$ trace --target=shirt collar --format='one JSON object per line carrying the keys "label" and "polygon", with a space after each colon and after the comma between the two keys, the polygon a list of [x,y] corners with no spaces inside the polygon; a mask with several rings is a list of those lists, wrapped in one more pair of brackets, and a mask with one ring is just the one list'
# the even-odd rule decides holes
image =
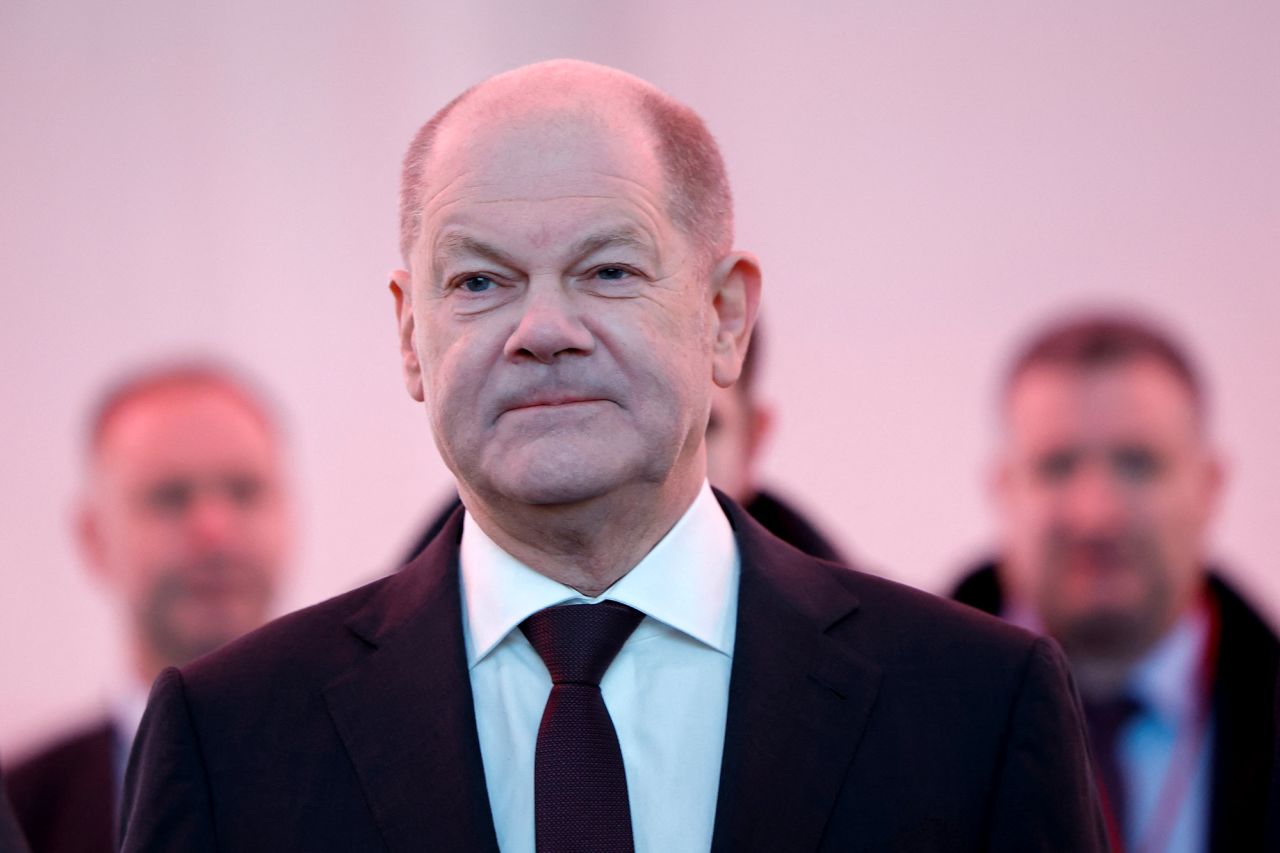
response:
{"label": "shirt collar", "polygon": [[527,617],[544,608],[565,603],[593,603],[610,600],[629,605],[660,622],[728,656],[732,655],[739,560],[731,526],[705,480],[695,500],[672,528],[638,564],[602,594],[592,599],[535,571],[504,551],[485,533],[469,513],[465,515],[460,550],[460,566],[464,603],[464,629],[468,666],[475,666]]}
{"label": "shirt collar", "polygon": [[1201,667],[1209,637],[1210,621],[1206,606],[1190,609],[1133,668],[1129,681],[1131,694],[1154,714],[1174,727],[1191,718],[1200,711],[1199,705],[1202,697]]}

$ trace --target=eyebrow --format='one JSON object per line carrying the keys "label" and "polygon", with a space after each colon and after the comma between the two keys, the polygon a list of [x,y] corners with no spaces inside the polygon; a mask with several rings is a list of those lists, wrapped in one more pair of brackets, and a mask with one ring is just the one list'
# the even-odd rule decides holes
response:
{"label": "eyebrow", "polygon": [[439,241],[432,254],[432,266],[438,272],[449,258],[470,255],[478,256],[513,269],[516,265],[509,255],[492,245],[464,234],[454,233],[447,233]]}
{"label": "eyebrow", "polygon": [[611,230],[588,236],[575,243],[570,251],[571,257],[576,259],[585,257],[604,248],[622,247],[631,248],[652,253],[654,249],[651,241],[647,240],[642,233],[631,227],[623,227],[615,230]]}
{"label": "eyebrow", "polygon": [[[496,263],[513,268],[518,266],[510,255],[493,245],[465,234],[453,232],[442,235],[432,254],[433,269],[440,270],[449,259],[469,255],[481,257]],[[627,247],[656,255],[653,244],[639,231],[630,227],[623,227],[585,236],[570,247],[569,256],[574,259],[580,259],[606,248]]]}

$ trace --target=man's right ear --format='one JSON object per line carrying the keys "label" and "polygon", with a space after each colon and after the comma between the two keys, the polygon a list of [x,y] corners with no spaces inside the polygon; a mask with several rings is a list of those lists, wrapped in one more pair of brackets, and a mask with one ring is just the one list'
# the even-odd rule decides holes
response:
{"label": "man's right ear", "polygon": [[76,542],[80,550],[83,564],[92,575],[109,584],[111,579],[106,568],[107,564],[96,508],[92,506],[88,497],[82,496],[72,511]]}
{"label": "man's right ear", "polygon": [[403,374],[406,388],[413,399],[421,403],[425,400],[421,365],[414,343],[415,324],[411,296],[411,275],[407,270],[397,269],[392,272],[389,287],[394,297],[396,318],[399,335]]}

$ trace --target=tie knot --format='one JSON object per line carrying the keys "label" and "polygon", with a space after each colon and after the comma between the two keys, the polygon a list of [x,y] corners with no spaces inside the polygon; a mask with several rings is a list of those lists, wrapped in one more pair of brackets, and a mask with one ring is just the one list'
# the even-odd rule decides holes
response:
{"label": "tie knot", "polygon": [[519,626],[547,667],[554,684],[579,683],[597,686],[617,653],[644,616],[641,612],[617,602],[605,601],[598,604],[563,605],[547,608],[529,617]]}

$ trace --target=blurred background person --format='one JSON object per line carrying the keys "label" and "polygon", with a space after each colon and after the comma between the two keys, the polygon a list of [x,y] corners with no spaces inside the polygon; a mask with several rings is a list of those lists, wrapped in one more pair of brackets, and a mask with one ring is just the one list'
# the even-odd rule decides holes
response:
{"label": "blurred background person", "polygon": [[281,576],[290,539],[289,513],[283,480],[281,435],[271,410],[249,386],[224,369],[199,363],[153,369],[123,381],[105,396],[90,419],[83,497],[77,513],[76,536],[87,567],[117,602],[130,659],[131,680],[119,688],[106,715],[89,726],[67,733],[7,772],[5,782],[18,819],[36,853],[115,850],[115,816],[127,756],[153,680],[163,668],[185,664],[267,621]]}
{"label": "blurred background person", "polygon": [[[728,388],[713,387],[706,437],[708,476],[710,483],[734,499],[771,533],[811,556],[851,565],[834,543],[797,509],[778,495],[759,486],[757,478],[758,463],[774,421],[774,410],[759,398],[757,384],[762,343],[761,327],[757,322],[738,382]],[[406,564],[422,551],[461,503],[455,494],[436,512],[405,555]]]}
{"label": "blurred background person", "polygon": [[1225,471],[1208,435],[1206,394],[1197,370],[1183,349],[1157,327],[1129,316],[1105,313],[1064,319],[1035,335],[1014,361],[1003,386],[1000,447],[992,484],[1004,534],[999,556],[967,574],[953,593],[956,599],[1057,638],[1067,653],[1084,700],[1095,761],[1116,849],[1135,851],[1261,851],[1273,740],[1273,696],[1277,666],[1277,636],[1207,560],[1207,531],[1218,504]]}
{"label": "blurred background person", "polygon": [[709,481],[734,499],[771,533],[810,555],[848,565],[848,561],[831,540],[797,509],[778,495],[759,486],[758,465],[774,422],[775,412],[758,394],[758,376],[764,337],[758,323],[744,362],[741,378],[734,386],[713,389],[706,439]]}

